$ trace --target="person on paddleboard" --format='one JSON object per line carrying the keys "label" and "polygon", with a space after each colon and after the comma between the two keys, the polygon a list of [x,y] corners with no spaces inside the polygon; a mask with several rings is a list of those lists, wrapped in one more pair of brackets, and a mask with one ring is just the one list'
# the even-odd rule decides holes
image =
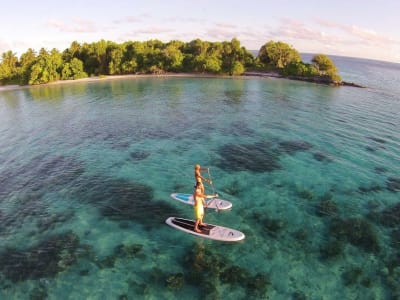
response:
{"label": "person on paddleboard", "polygon": [[207,203],[205,201],[206,198],[214,198],[218,197],[218,194],[212,195],[205,195],[202,190],[201,185],[202,187],[202,182],[196,182],[195,190],[193,194],[194,204],[194,211],[196,220],[194,228],[194,231],[200,233],[201,231],[198,226],[204,226],[203,220],[204,214],[204,207],[207,207]]}
{"label": "person on paddleboard", "polygon": [[208,168],[200,168],[202,167],[198,164],[196,164],[194,169],[194,173],[196,181],[196,187],[199,182],[201,189],[201,191],[204,195],[205,190],[204,188],[203,181],[204,181],[210,184],[211,186],[212,182],[212,181],[203,177],[201,174],[201,171],[208,171]]}

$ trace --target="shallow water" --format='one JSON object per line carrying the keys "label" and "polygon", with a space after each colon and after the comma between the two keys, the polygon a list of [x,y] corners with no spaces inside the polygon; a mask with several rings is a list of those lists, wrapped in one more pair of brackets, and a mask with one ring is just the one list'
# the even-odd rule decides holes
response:
{"label": "shallow water", "polygon": [[[400,209],[399,202],[400,180],[400,69],[398,65],[345,58],[335,58],[344,79],[367,85],[365,89],[346,87],[336,88],[295,81],[265,78],[137,78],[46,86],[0,92],[0,299],[6,299],[138,299],[202,299],[263,299],[389,299],[400,295]],[[197,163],[210,168],[215,188],[223,198],[234,203],[230,212],[207,211],[205,221],[241,230],[247,235],[243,242],[230,244],[200,239],[173,229],[163,223],[168,216],[194,217],[192,208],[169,198],[172,192],[191,193],[193,186],[193,166]]]}

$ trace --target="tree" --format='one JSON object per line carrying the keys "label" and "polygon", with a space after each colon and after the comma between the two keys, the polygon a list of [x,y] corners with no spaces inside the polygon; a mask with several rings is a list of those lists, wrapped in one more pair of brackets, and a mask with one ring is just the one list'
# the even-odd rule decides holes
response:
{"label": "tree", "polygon": [[285,66],[286,67],[282,70],[282,74],[286,76],[295,76],[312,77],[317,76],[320,74],[319,73],[315,66],[311,64],[307,64],[302,62],[292,62]]}
{"label": "tree", "polygon": [[20,60],[19,81],[20,84],[28,84],[29,82],[30,75],[31,71],[31,68],[34,63],[36,59],[36,55],[35,51],[31,48],[29,48],[26,52],[21,55]]}
{"label": "tree", "polygon": [[56,49],[52,49],[50,53],[43,48],[42,48],[39,53],[38,57],[31,67],[31,71],[29,80],[29,84],[41,84],[50,82],[55,81],[60,79],[60,73],[63,61],[62,60],[62,56],[60,52]]}
{"label": "tree", "polygon": [[87,73],[83,71],[83,62],[77,58],[73,58],[70,63],[65,63],[63,66],[61,73],[61,79],[64,80],[74,80],[88,77]]}
{"label": "tree", "polygon": [[6,82],[11,82],[15,80],[17,76],[18,72],[17,66],[18,62],[18,59],[16,55],[11,51],[6,51],[8,52],[3,53],[1,58],[0,69],[0,80]]}
{"label": "tree", "polygon": [[299,52],[289,45],[280,41],[276,42],[270,41],[261,47],[257,58],[260,63],[266,68],[271,67],[274,69],[281,70],[287,65],[292,62],[301,62],[301,57]]}
{"label": "tree", "polygon": [[180,71],[182,68],[182,64],[184,57],[184,56],[181,50],[183,43],[179,41],[171,41],[170,43],[166,44],[166,45],[162,52],[164,62],[164,66],[166,71]]}
{"label": "tree", "polygon": [[63,60],[66,62],[70,62],[73,58],[77,58],[81,59],[81,46],[77,41],[73,41],[71,44],[71,46],[63,51],[62,56]]}
{"label": "tree", "polygon": [[317,54],[312,58],[312,62],[318,71],[321,76],[327,76],[330,80],[335,81],[341,81],[341,77],[336,73],[338,72],[336,67],[332,60],[327,56],[323,54]]}
{"label": "tree", "polygon": [[110,60],[108,68],[109,70],[109,74],[113,75],[116,74],[122,74],[122,63],[124,55],[124,50],[123,46],[116,46],[115,49],[111,50],[110,56]]}

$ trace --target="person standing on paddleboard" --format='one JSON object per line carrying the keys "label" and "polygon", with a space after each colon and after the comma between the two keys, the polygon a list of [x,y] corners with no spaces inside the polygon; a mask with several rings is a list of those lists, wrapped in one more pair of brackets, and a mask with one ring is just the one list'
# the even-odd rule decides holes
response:
{"label": "person standing on paddleboard", "polygon": [[202,191],[202,183],[197,181],[196,183],[195,190],[193,194],[194,204],[194,211],[196,220],[194,228],[194,231],[200,233],[199,226],[204,226],[203,220],[204,214],[204,207],[207,207],[207,203],[205,201],[206,198],[215,198],[219,196],[217,194],[213,195],[205,195]]}
{"label": "person standing on paddleboard", "polygon": [[194,173],[196,181],[196,187],[199,182],[201,188],[201,192],[204,194],[205,191],[203,183],[203,180],[211,185],[212,183],[212,181],[203,177],[201,174],[201,171],[206,171],[209,169],[207,168],[200,168],[202,167],[198,164],[196,164],[194,169],[195,171]]}

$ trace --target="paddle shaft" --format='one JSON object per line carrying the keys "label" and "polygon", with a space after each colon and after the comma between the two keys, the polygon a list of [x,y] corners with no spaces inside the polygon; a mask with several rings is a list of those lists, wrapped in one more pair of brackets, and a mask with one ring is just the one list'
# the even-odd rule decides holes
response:
{"label": "paddle shaft", "polygon": [[[211,174],[210,175],[210,170],[211,169],[207,168],[209,180],[210,180],[210,184],[212,188],[213,193],[215,196],[216,192],[215,194],[215,189],[213,184]],[[216,210],[219,211],[218,203],[216,201]],[[215,198],[209,202],[212,203],[213,200],[214,202],[216,198]]]}

